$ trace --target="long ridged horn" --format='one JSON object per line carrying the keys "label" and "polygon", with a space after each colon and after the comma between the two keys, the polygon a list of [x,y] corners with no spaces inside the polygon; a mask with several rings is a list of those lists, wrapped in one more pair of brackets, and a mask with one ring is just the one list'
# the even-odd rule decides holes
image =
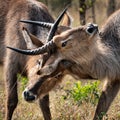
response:
{"label": "long ridged horn", "polygon": [[36,49],[30,50],[25,50],[14,48],[8,46],[6,47],[17,52],[22,53],[20,54],[31,55],[37,55],[42,54],[46,52],[50,52],[55,50],[56,46],[54,42],[52,41],[50,41],[53,37],[57,29],[58,25],[60,22],[66,11],[68,7],[68,5],[63,11],[55,22],[49,33],[48,39],[46,39],[50,42],[48,42],[44,45],[43,46]]}
{"label": "long ridged horn", "polygon": [[56,46],[54,42],[52,41],[50,41],[44,45],[43,46],[36,49],[30,50],[24,50],[16,48],[14,48],[7,46],[7,48],[8,48],[19,53],[26,55],[37,55],[42,54],[46,52],[48,52],[48,50],[53,50],[53,52]]}
{"label": "long ridged horn", "polygon": [[32,24],[36,25],[50,29],[53,25],[53,23],[41,22],[37,21],[25,20],[20,20],[20,22]]}
{"label": "long ridged horn", "polygon": [[54,36],[57,29],[58,25],[62,19],[69,6],[69,4],[58,17],[56,21],[55,21],[53,26],[50,31],[48,36],[47,41],[50,41],[53,37]]}

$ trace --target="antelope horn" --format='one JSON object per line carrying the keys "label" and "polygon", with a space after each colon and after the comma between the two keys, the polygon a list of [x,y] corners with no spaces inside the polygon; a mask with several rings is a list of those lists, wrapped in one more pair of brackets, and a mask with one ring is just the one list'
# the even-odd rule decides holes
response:
{"label": "antelope horn", "polygon": [[53,37],[54,36],[57,29],[58,25],[62,19],[69,6],[68,5],[58,17],[56,21],[55,21],[53,26],[50,31],[48,36],[47,41],[50,41]]}
{"label": "antelope horn", "polygon": [[53,49],[53,52],[56,46],[54,42],[52,41],[51,41],[47,43],[41,47],[36,49],[30,50],[21,50],[23,49],[14,48],[7,46],[7,48],[8,48],[19,53],[26,55],[36,55],[43,54],[44,53],[49,51],[47,50],[51,50],[52,51]]}
{"label": "antelope horn", "polygon": [[50,29],[53,25],[53,23],[41,22],[37,21],[25,20],[20,20],[20,22],[32,24],[42,26],[40,27],[44,27]]}
{"label": "antelope horn", "polygon": [[49,53],[52,51],[53,52],[55,50],[56,46],[54,42],[52,41],[50,41],[53,37],[57,29],[58,25],[60,22],[66,11],[68,7],[66,7],[55,22],[49,33],[48,39],[46,39],[50,42],[48,42],[44,45],[43,46],[36,49],[30,50],[25,50],[14,48],[8,46],[6,47],[17,52],[22,53],[20,54],[31,55],[37,55],[42,54],[46,52],[50,52]]}

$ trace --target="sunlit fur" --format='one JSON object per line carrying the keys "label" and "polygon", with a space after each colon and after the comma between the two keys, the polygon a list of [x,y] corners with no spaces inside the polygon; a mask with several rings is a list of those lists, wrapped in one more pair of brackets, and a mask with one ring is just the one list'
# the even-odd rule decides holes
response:
{"label": "sunlit fur", "polygon": [[[80,78],[86,78],[90,76],[91,78],[95,78],[100,80],[104,80],[105,82],[103,86],[103,90],[98,103],[94,117],[94,120],[99,120],[100,115],[102,120],[102,113],[106,113],[108,111],[109,107],[114,99],[119,90],[120,86],[120,10],[119,10],[113,14],[106,22],[102,29],[98,32],[94,32],[93,34],[88,34],[88,32],[86,32],[88,26],[87,25],[78,27],[79,28],[69,28],[67,29],[59,35],[56,35],[53,39],[54,43],[56,44],[57,48],[56,52],[52,55],[57,59],[48,58],[52,61],[44,66],[48,66],[46,70],[47,71],[52,63],[53,67],[55,62],[56,61],[60,59],[65,59],[73,62],[72,66],[68,68],[65,68],[66,64],[62,64],[64,69],[60,70],[62,71],[62,76],[64,76],[64,72],[66,69],[68,74],[74,75]],[[37,94],[40,98],[47,93],[48,92],[56,85],[56,81],[55,81],[51,79],[50,85],[46,80],[41,86],[40,84],[39,88],[37,90]],[[42,96],[40,92],[43,87],[42,85],[46,86],[50,86],[46,88],[48,89],[44,91],[42,91]],[[66,45],[62,47],[62,43],[64,42],[67,41]],[[53,76],[53,75],[49,75],[47,79],[55,76]],[[58,77],[58,83],[61,78],[59,79]],[[43,68],[44,70],[44,67],[40,70],[41,72]],[[58,63],[58,68],[60,67]],[[36,86],[32,86],[33,88]],[[57,71],[56,67],[55,70]],[[59,73],[60,71],[56,72]],[[38,84],[40,83],[35,83]]]}
{"label": "sunlit fur", "polygon": [[[94,120],[96,120],[100,119],[99,116],[101,116],[102,112],[106,113],[111,103],[120,89],[120,10],[119,10],[113,14],[107,21],[99,33],[98,32],[92,35],[87,35],[86,31],[87,27],[88,26],[83,26],[76,29],[76,28],[71,29],[64,32],[59,35],[54,37],[54,41],[58,47],[58,53],[61,58],[73,61],[79,66],[76,67],[72,66],[70,71],[80,77],[78,73],[80,73],[77,71],[84,71],[84,73],[88,74],[94,78],[96,78],[100,80],[105,80],[105,84],[103,86],[103,91],[100,97],[97,107],[94,117]],[[66,41],[64,40],[68,40],[66,47],[62,47],[62,42]]]}
{"label": "sunlit fur", "polygon": [[[46,41],[47,35],[49,30],[45,28],[44,30],[43,28],[38,26],[35,26],[28,24],[21,23],[18,21],[23,20],[33,20],[38,21],[51,22],[51,23],[54,21],[50,14],[49,13],[46,6],[43,4],[35,0],[0,0],[0,11],[1,9],[0,16],[0,41],[4,39],[5,46],[11,46],[23,49],[27,49],[25,41],[23,37],[22,32],[23,27],[26,27],[30,33],[34,34],[36,36],[42,40],[44,40],[41,42],[45,43]],[[6,100],[5,98],[6,103],[5,113],[5,118],[2,118],[6,120],[11,120],[12,119],[12,115],[14,111],[17,106],[18,102],[17,85],[17,77],[18,73],[22,74],[23,75],[27,75],[26,70],[26,63],[28,59],[27,60],[28,57],[14,52],[7,49],[6,48],[6,52],[1,52],[5,50],[3,48],[1,51],[1,41],[0,44],[0,60],[2,57],[1,53],[5,53],[4,64],[4,73],[6,96]],[[44,100],[40,100],[40,105],[42,109],[43,114],[45,119],[49,119],[51,118],[50,114],[49,105],[49,98],[47,101],[43,99]],[[45,105],[42,104],[44,103]]]}
{"label": "sunlit fur", "polygon": [[[115,50],[115,48],[111,48],[111,46],[105,44],[102,40],[98,33],[90,38],[92,36],[88,36],[85,32],[85,26],[84,29],[81,29],[81,27],[77,29],[73,29],[59,35],[55,37],[56,40],[58,36],[61,40],[56,44],[60,44],[63,39],[64,42],[64,40],[69,38],[72,40],[69,40],[65,48],[60,47],[58,50],[61,57],[62,57],[65,59],[71,60],[75,62],[77,64],[81,64],[79,65],[83,66],[84,70],[95,78],[103,79],[107,77],[113,80],[114,79],[118,79],[119,77],[120,71],[120,67],[119,60],[120,58],[116,59],[116,54],[120,54],[119,53],[118,49]],[[67,46],[71,45],[70,44],[72,45],[68,48]]]}

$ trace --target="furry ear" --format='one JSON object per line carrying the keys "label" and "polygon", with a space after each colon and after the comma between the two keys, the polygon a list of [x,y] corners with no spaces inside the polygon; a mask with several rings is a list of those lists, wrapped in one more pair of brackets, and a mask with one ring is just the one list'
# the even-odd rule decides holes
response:
{"label": "furry ear", "polygon": [[68,12],[67,11],[64,15],[63,19],[61,23],[56,32],[56,34],[60,34],[65,31],[71,28],[72,21],[73,21],[71,16],[70,16]]}
{"label": "furry ear", "polygon": [[39,47],[41,47],[43,44],[37,37],[29,33],[27,29],[23,27],[22,34],[23,32],[23,36],[24,38],[28,49],[33,49]]}
{"label": "furry ear", "polygon": [[44,45],[36,36],[30,33],[29,34],[29,35],[32,41],[32,43],[38,47],[40,47]]}
{"label": "furry ear", "polygon": [[72,23],[73,19],[72,18],[68,12],[66,12],[63,18],[61,25],[64,26],[69,26],[70,27]]}
{"label": "furry ear", "polygon": [[59,26],[56,32],[56,35],[60,34],[65,31],[69,29],[71,29],[71,27],[65,26]]}

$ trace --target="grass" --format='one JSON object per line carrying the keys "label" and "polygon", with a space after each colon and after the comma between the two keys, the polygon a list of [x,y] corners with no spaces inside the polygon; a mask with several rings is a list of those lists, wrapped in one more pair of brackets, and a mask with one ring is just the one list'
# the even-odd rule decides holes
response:
{"label": "grass", "polygon": [[[95,104],[93,104],[89,101],[86,101],[83,99],[81,104],[75,100],[74,99],[69,93],[70,93],[69,91],[79,88],[74,84],[77,84],[81,86],[81,90],[83,87],[85,90],[85,86],[87,86],[86,81],[79,84],[80,83],[76,81],[70,76],[66,76],[61,84],[54,89],[54,90],[50,92],[50,102],[51,102],[50,106],[52,114],[53,120],[92,120],[95,110],[96,106],[96,102]],[[37,101],[34,103],[28,103],[24,101],[21,94],[22,94],[23,89],[24,85],[23,87],[24,82],[19,82],[18,94],[19,98],[19,102],[17,107],[15,111],[13,116],[13,120],[43,120],[43,118],[40,110]],[[105,120],[120,120],[120,91],[119,93],[115,99],[108,112],[104,119]],[[3,81],[3,79],[1,79],[0,82],[0,120],[2,120],[4,119],[5,109],[4,103],[5,99],[5,91]],[[94,86],[94,83],[92,83],[88,82],[88,86],[90,87],[90,85]],[[1,78],[2,78],[2,69],[0,73]]]}
{"label": "grass", "polygon": [[[76,101],[70,94],[72,90],[74,90],[76,82],[71,76],[66,76],[61,84],[54,89],[54,90],[50,92],[50,107],[53,119],[54,120],[92,120],[95,110],[96,106],[96,102],[95,104],[91,104],[91,102],[84,99],[83,98],[82,103],[78,100]],[[43,120],[43,117],[39,108],[37,100],[35,103],[28,103],[23,100],[22,96],[22,92],[26,83],[26,79],[24,77],[24,81],[23,79],[17,83],[19,84],[18,90],[18,94],[19,100],[18,105],[13,115],[13,120]],[[120,120],[120,91],[110,107],[108,112],[104,118],[104,120]],[[1,65],[0,67],[0,120],[4,120],[5,112],[5,91],[3,79],[3,69]],[[100,1],[101,0],[98,0],[96,6],[96,20],[98,25],[101,26],[104,22],[107,17],[106,16],[106,3]],[[70,10],[69,8],[69,12],[73,18],[74,21],[72,26],[76,26],[80,25],[79,20],[79,15],[78,11],[75,6],[74,4]],[[87,16],[87,22],[92,22],[91,15],[89,16]],[[82,87],[80,87],[80,91],[83,87],[83,85],[86,85],[86,81],[82,81]],[[88,13],[92,10],[90,9],[86,11]],[[87,87],[86,89],[83,91],[87,91]],[[100,87],[102,84],[103,83],[100,83]],[[78,96],[77,92],[76,93]]]}

